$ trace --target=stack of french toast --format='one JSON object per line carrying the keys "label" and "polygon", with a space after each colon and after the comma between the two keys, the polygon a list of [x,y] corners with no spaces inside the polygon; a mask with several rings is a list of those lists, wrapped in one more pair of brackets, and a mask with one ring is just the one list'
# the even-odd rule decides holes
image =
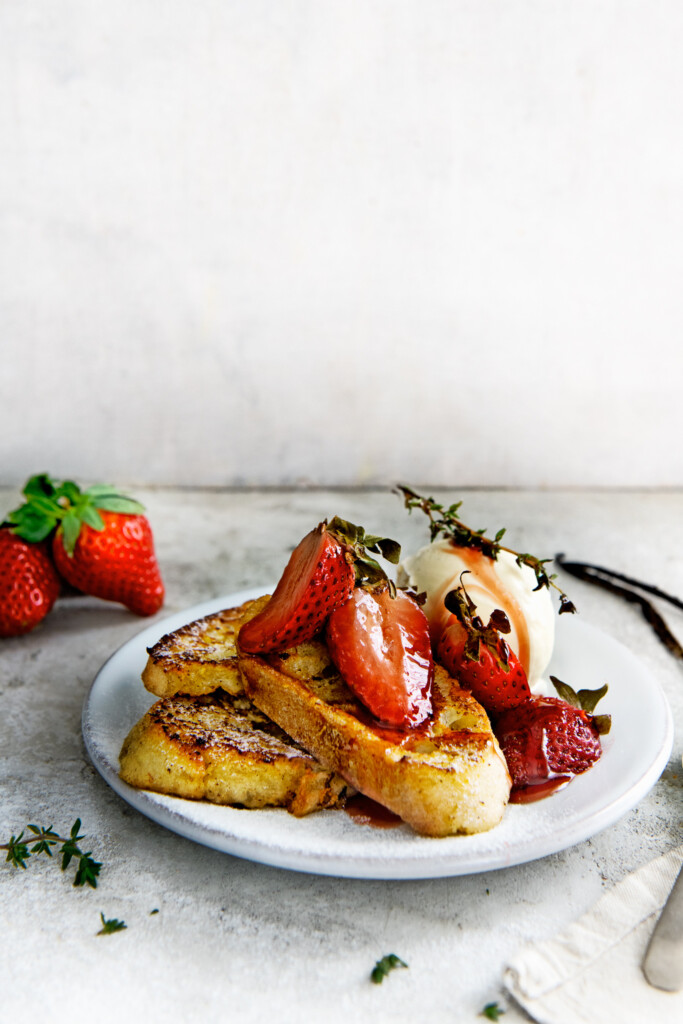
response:
{"label": "stack of french toast", "polygon": [[[420,834],[433,837],[481,832],[498,824],[505,810],[511,785],[506,763],[483,707],[420,644],[411,631],[416,611],[409,607],[410,625],[393,621],[404,601],[417,602],[375,574],[365,548],[334,520],[320,524],[295,550],[274,594],[199,619],[166,636],[148,650],[149,658],[142,676],[145,687],[160,698],[127,735],[120,754],[120,777],[130,785],[176,796],[247,808],[282,807],[298,817],[320,809],[340,808],[357,791],[387,807]],[[369,550],[389,553],[379,538],[366,538]],[[389,687],[377,706],[377,690]],[[343,654],[353,647],[351,663]],[[365,677],[355,670],[363,662]]]}

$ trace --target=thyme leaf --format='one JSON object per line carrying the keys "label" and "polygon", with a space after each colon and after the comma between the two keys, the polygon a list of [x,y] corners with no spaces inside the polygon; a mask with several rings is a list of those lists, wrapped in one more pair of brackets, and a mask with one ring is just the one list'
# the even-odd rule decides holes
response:
{"label": "thyme leaf", "polygon": [[102,913],[99,914],[102,922],[102,928],[95,934],[100,935],[104,935],[109,934],[126,929],[127,927],[124,921],[114,918],[110,919],[106,919]]}
{"label": "thyme leaf", "polygon": [[397,968],[407,968],[409,965],[396,955],[392,953],[384,956],[376,963],[370,975],[371,981],[375,984],[381,984],[389,972]]}
{"label": "thyme leaf", "polygon": [[555,575],[547,572],[546,567],[553,559],[541,559],[529,553],[521,553],[500,543],[506,531],[505,528],[499,529],[493,539],[486,536],[486,529],[474,529],[468,526],[460,519],[459,512],[462,500],[447,506],[438,503],[431,497],[426,497],[403,485],[398,485],[397,490],[409,512],[416,508],[425,513],[429,519],[430,539],[433,541],[442,535],[450,540],[454,546],[474,549],[495,561],[501,551],[514,555],[518,567],[527,566],[534,572],[536,579],[535,590],[552,588],[558,592],[560,603],[559,614],[576,612],[575,606],[555,581]]}
{"label": "thyme leaf", "polygon": [[480,1015],[491,1021],[498,1021],[501,1015],[507,1011],[499,1006],[498,1002],[491,1002],[486,1005],[481,1012]]}
{"label": "thyme leaf", "polygon": [[[90,851],[83,852],[77,843],[84,838],[79,832],[81,825],[80,819],[76,819],[68,837],[63,837],[54,831],[52,824],[48,827],[29,824],[17,835],[12,835],[8,842],[0,845],[0,849],[7,851],[6,862],[26,870],[28,859],[33,855],[45,854],[52,858],[52,847],[60,847],[62,870],[66,870],[73,858],[78,862],[73,884],[77,887],[87,885],[93,888],[97,888],[97,880],[102,864],[93,859]],[[32,834],[26,836],[27,831]]]}

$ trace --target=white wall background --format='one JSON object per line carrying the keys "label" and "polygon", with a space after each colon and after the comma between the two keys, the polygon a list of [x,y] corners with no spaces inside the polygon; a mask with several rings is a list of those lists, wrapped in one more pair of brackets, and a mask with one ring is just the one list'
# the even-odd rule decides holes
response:
{"label": "white wall background", "polygon": [[172,484],[360,484],[404,480],[457,485],[683,485],[683,5],[677,0],[217,0],[0,0],[0,483],[17,483],[39,469],[89,479]]}

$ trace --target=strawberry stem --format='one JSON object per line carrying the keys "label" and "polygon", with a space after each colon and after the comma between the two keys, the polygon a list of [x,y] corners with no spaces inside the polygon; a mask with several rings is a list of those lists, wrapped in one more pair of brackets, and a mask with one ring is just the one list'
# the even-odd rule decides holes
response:
{"label": "strawberry stem", "polygon": [[376,559],[372,558],[370,553],[377,554],[393,564],[397,564],[400,558],[401,547],[397,542],[389,538],[366,534],[364,529],[336,516],[328,523],[321,524],[341,545],[354,566],[357,586],[387,585],[393,598],[396,593],[396,587]]}
{"label": "strawberry stem", "polygon": [[81,530],[84,524],[97,531],[104,530],[104,523],[99,510],[135,515],[143,512],[144,508],[138,501],[118,493],[111,485],[96,485],[84,491],[73,481],[56,482],[45,473],[32,476],[23,488],[24,502],[7,516],[7,521],[12,525],[14,533],[28,542],[37,543],[45,540],[55,531],[61,529],[63,542],[67,554],[72,555]]}
{"label": "strawberry stem", "polygon": [[480,660],[482,643],[490,652],[499,666],[507,670],[509,659],[509,647],[501,634],[511,633],[511,626],[507,614],[501,609],[494,609],[486,626],[480,616],[476,614],[476,606],[467,592],[462,579],[471,570],[464,570],[460,575],[460,586],[448,592],[444,600],[445,607],[451,612],[466,631],[467,637],[463,653],[466,659],[475,662]]}

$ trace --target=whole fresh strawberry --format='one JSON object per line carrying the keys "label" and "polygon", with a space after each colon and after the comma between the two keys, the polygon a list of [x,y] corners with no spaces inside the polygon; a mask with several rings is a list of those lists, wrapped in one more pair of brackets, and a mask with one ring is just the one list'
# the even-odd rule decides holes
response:
{"label": "whole fresh strawberry", "polygon": [[0,526],[0,637],[17,636],[32,630],[50,611],[60,593],[60,579],[50,557],[47,543],[31,543],[18,536],[10,526]]}
{"label": "whole fresh strawberry", "polygon": [[348,600],[337,607],[329,617],[326,633],[327,644],[331,657],[348,686],[369,710],[384,723],[403,728],[412,728],[424,721],[432,711],[431,691],[434,670],[428,621],[419,604],[406,592],[385,585],[371,588],[359,587],[354,589]]}
{"label": "whole fresh strawberry", "polygon": [[563,697],[535,696],[525,703],[504,712],[495,718],[494,731],[505,756],[513,782],[513,798],[532,799],[537,786],[540,795],[548,781],[564,782],[590,768],[600,757],[602,750],[600,736],[608,732],[611,724],[610,715],[592,715],[598,701],[607,691],[606,685],[596,691],[582,690],[577,694],[570,686],[551,676],[554,684]]}
{"label": "whole fresh strawberry", "polygon": [[452,616],[439,638],[436,650],[437,658],[489,713],[494,714],[516,706],[528,700],[531,694],[526,675],[517,657],[501,634],[510,632],[510,623],[505,613],[500,609],[494,610],[487,626],[476,614],[476,607],[467,593],[461,578],[460,586],[446,596],[445,604]]}
{"label": "whole fresh strawberry", "polygon": [[306,535],[293,552],[270,600],[263,611],[241,627],[238,640],[241,651],[254,654],[275,653],[309,640],[320,631],[332,610],[348,598],[357,582],[364,580],[375,580],[384,576],[382,568],[367,552],[380,553],[390,561],[396,562],[400,555],[400,547],[389,539],[365,535],[362,528],[335,517],[330,522],[324,521]]}
{"label": "whole fresh strawberry", "polygon": [[55,564],[62,577],[78,590],[93,596],[123,604],[136,614],[147,616],[156,613],[163,605],[164,589],[155,554],[151,529],[141,504],[106,485],[97,485],[83,491],[71,480],[58,484],[44,474],[31,478],[24,489],[25,503],[8,517],[19,535],[35,542],[51,537],[52,552]]}

